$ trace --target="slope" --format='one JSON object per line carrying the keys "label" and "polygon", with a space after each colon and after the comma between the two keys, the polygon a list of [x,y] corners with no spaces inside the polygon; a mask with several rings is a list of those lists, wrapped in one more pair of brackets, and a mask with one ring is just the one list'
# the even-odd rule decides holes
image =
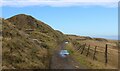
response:
{"label": "slope", "polygon": [[48,69],[50,64],[50,59],[54,50],[54,48],[58,47],[58,44],[64,41],[65,36],[61,33],[60,33],[53,29],[49,26],[42,22],[37,20],[31,16],[23,14],[18,14],[20,15],[17,15],[5,20],[1,20],[3,25],[2,24],[3,29],[2,27],[3,34],[2,35],[3,37],[2,42],[3,42],[2,49],[2,61],[3,59],[2,63],[3,69],[14,69],[18,68],[27,69],[31,68],[34,69]]}

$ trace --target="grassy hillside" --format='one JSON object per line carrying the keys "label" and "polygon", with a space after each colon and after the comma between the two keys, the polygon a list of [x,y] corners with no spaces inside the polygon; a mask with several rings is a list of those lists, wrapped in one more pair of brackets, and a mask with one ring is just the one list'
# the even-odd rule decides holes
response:
{"label": "grassy hillside", "polygon": [[3,26],[3,38],[2,53],[3,58],[2,65],[4,69],[8,69],[20,68],[28,69],[30,68],[35,69],[33,68],[40,69],[48,69],[49,67],[50,58],[52,54],[52,51],[54,51],[54,47],[55,48],[59,46],[57,45],[63,41],[65,36],[61,33],[60,33],[53,29],[49,26],[42,22],[37,20],[30,16],[22,14],[20,14],[5,20],[1,20],[3,23],[2,28]]}
{"label": "grassy hillside", "polygon": [[[68,47],[67,49],[71,51],[72,53],[73,58],[77,60],[78,62],[83,64],[91,68],[96,69],[114,69],[118,68],[118,41],[116,40],[117,41],[113,40],[110,40],[102,38],[94,38],[83,36],[71,35],[67,35],[71,41],[72,43],[67,44],[66,47]],[[108,62],[106,67],[105,62],[105,49],[107,43],[108,47],[108,54],[107,52],[108,56]],[[96,51],[97,51],[96,54],[96,58],[94,61],[93,58],[95,50],[95,46],[97,46]],[[90,47],[88,56],[86,56],[88,52],[88,47]],[[84,46],[85,44],[85,49]],[[83,50],[83,54],[82,52]],[[84,51],[83,49],[84,48]]]}
{"label": "grassy hillside", "polygon": [[[1,21],[0,22],[0,71],[2,68],[2,37],[1,33],[2,27],[2,21]],[[1,17],[0,20],[3,20],[2,19]]]}
{"label": "grassy hillside", "polygon": [[55,38],[53,39],[57,41],[58,39],[58,42],[65,40],[64,39],[63,40],[64,36],[63,34],[58,32],[53,29],[51,29],[53,28],[49,26],[43,22],[36,19],[29,15],[22,14],[18,14],[20,15],[17,15],[7,19],[7,20],[15,25],[15,27],[19,29],[20,30],[28,32],[26,31],[31,30],[33,30],[37,32],[40,32],[49,36],[53,38]]}

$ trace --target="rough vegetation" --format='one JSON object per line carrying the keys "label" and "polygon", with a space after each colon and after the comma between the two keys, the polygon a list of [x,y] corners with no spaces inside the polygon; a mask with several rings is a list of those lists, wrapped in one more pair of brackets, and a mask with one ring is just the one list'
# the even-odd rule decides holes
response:
{"label": "rough vegetation", "polygon": [[61,33],[57,31],[56,31],[49,26],[42,22],[37,20],[34,18],[30,16],[24,14],[20,14],[15,16],[14,16],[8,19],[5,19],[1,20],[3,23],[3,32],[2,36],[4,37],[2,41],[3,41],[2,49],[3,59],[2,64],[3,62],[3,67],[4,69],[19,68],[28,69],[30,68],[35,69],[33,68],[42,69],[48,69],[49,67],[49,63],[50,57],[52,53],[51,49],[52,50],[54,50],[54,48],[58,46],[59,43],[63,41],[65,36]]}
{"label": "rough vegetation", "polygon": [[[83,36],[71,35],[67,35],[71,41],[72,42],[72,46],[70,42],[70,44],[67,44],[68,49],[71,51],[72,51],[73,58],[74,58],[79,62],[84,65],[88,66],[89,68],[96,69],[117,69],[118,67],[118,41],[116,40],[112,40],[101,38],[92,38]],[[105,49],[107,43],[108,47],[108,51],[107,53],[108,55],[108,60],[107,58],[108,62],[106,66],[105,63]],[[93,60],[94,53],[95,51],[95,47],[97,47],[96,50],[96,59]],[[88,51],[88,47],[90,47],[89,50],[89,54]],[[84,51],[83,49],[84,47]],[[88,52],[88,56],[87,54]]]}
{"label": "rough vegetation", "polygon": [[[117,68],[117,60],[115,59],[119,59],[117,57],[117,41],[103,39],[101,38],[94,38],[82,36],[70,35],[66,35],[61,32],[57,30],[51,29],[53,28],[49,26],[43,22],[36,19],[31,16],[23,14],[19,14],[7,19],[0,19],[0,24],[2,21],[2,37],[3,35],[2,44],[2,65],[3,69],[14,69],[18,68],[23,69],[49,69],[51,57],[57,47],[64,41],[68,41],[70,43],[66,44],[66,49],[69,51],[70,55],[71,56],[78,62],[87,66],[91,68],[105,68],[104,63],[104,55],[101,55],[102,52],[103,54],[105,44],[108,43],[112,45],[109,48],[109,54],[111,53],[110,63],[109,63],[107,68]],[[82,52],[78,50],[83,48],[81,46],[86,43],[88,46],[89,44],[94,51],[94,46],[98,46],[97,50],[99,54],[98,53],[98,58],[102,60],[102,61],[94,61],[91,59],[93,51],[89,51],[91,52],[90,56],[86,57],[87,48],[85,48],[85,50],[83,53],[83,55],[79,54]],[[0,25],[1,27],[1,23]]]}

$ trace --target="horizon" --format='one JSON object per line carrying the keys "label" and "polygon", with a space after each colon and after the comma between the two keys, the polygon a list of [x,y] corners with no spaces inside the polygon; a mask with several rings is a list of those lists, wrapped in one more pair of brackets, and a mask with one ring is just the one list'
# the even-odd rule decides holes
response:
{"label": "horizon", "polygon": [[77,35],[84,36],[97,37],[95,36],[104,37],[109,37],[116,36],[117,39],[118,35],[118,7],[110,7],[97,5],[93,5],[87,6],[88,5],[82,6],[77,5],[67,6],[48,6],[44,5],[42,6],[32,5],[20,7],[6,5],[6,6],[1,7],[2,9],[2,17],[4,18],[8,18],[18,14],[25,14],[30,15],[39,20],[44,22],[49,25],[56,30],[58,30],[64,33],[65,34],[72,34]]}

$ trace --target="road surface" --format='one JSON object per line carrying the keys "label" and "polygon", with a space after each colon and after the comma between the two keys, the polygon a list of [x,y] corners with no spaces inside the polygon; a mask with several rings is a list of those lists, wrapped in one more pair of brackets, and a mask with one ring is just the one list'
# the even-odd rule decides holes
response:
{"label": "road surface", "polygon": [[51,62],[51,67],[49,68],[54,69],[86,69],[88,68],[83,65],[81,65],[77,62],[70,56],[64,58],[60,56],[59,52],[64,49],[65,45],[65,43],[62,43],[59,48],[57,48],[52,57]]}

